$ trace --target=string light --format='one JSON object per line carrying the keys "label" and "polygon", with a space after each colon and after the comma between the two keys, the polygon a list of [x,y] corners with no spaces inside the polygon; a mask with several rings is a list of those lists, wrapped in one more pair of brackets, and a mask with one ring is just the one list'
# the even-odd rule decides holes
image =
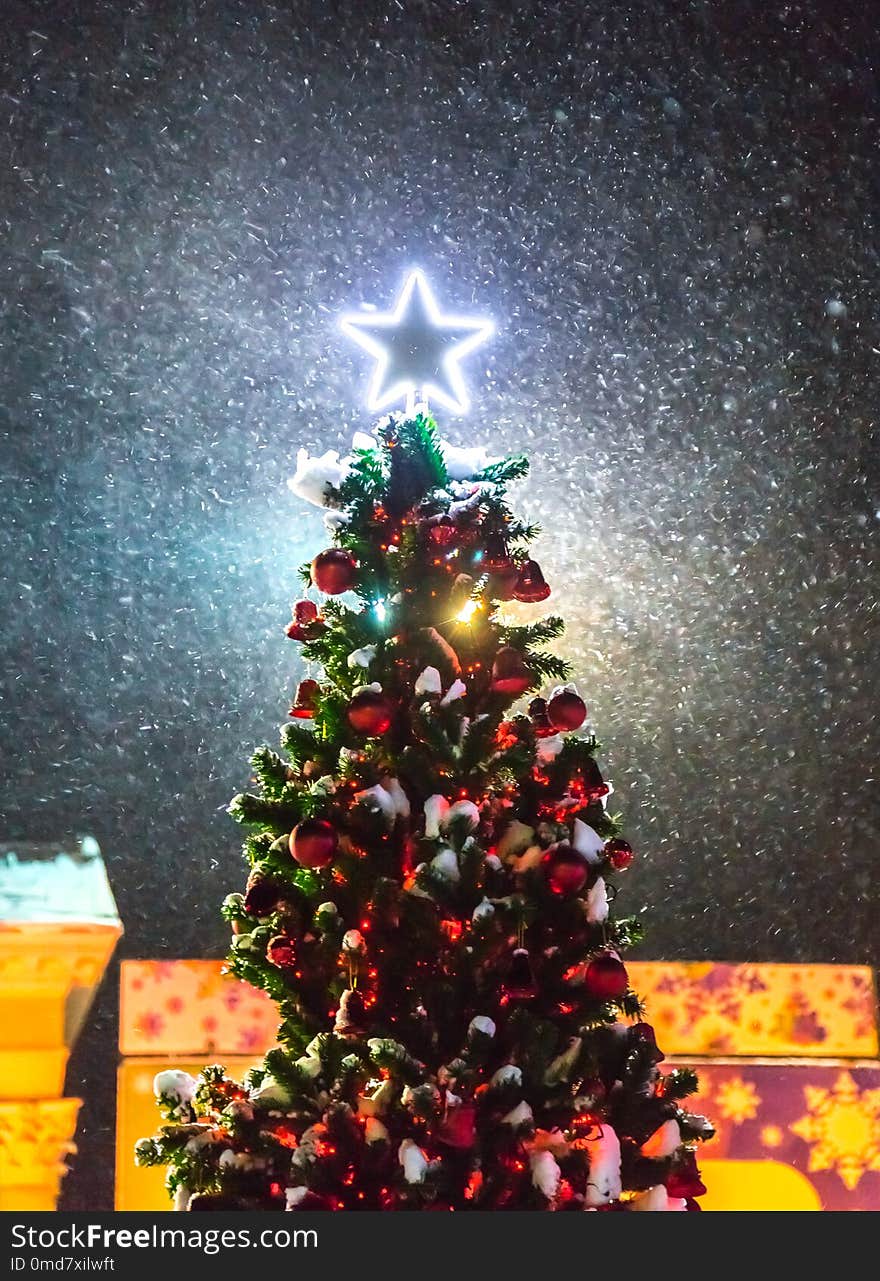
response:
{"label": "string light", "polygon": [[456,621],[463,623],[469,623],[480,607],[479,602],[470,598],[464,604],[456,616]]}

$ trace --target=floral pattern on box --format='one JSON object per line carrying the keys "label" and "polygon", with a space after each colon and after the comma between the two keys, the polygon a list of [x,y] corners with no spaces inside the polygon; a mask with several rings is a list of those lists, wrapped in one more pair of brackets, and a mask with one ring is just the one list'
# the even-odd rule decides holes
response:
{"label": "floral pattern on box", "polygon": [[659,1045],[668,1054],[722,1056],[735,1055],[874,1058],[878,1055],[876,1000],[872,972],[868,967],[833,965],[737,964],[690,962],[632,962],[627,965],[632,985],[646,1004],[647,1017],[655,1028]]}
{"label": "floral pattern on box", "polygon": [[[826,1062],[814,1061],[762,1063],[694,1062],[700,1081],[699,1093],[688,1100],[688,1109],[710,1115],[718,1134],[703,1150],[707,1161],[777,1161],[800,1172],[812,1186],[823,1211],[877,1210],[880,1206],[880,1063]],[[755,1203],[751,1209],[768,1209],[774,1207]]]}
{"label": "floral pattern on box", "polygon": [[167,961],[125,961],[121,967],[120,1028],[120,1050],[123,1055],[206,1055],[253,1054],[256,1060],[274,1043],[279,1018],[276,1007],[266,994],[222,973],[222,962],[215,960],[175,960]]}

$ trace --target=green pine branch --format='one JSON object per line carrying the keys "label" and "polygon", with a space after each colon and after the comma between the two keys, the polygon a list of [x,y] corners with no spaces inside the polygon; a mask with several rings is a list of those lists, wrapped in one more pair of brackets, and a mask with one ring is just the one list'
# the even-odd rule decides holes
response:
{"label": "green pine branch", "polygon": [[226,810],[234,820],[244,825],[255,826],[271,831],[278,835],[290,831],[302,817],[303,808],[289,801],[276,801],[257,796],[251,793],[241,793],[232,798]]}
{"label": "green pine branch", "polygon": [[276,800],[280,798],[290,779],[290,768],[286,761],[267,746],[264,745],[255,750],[250,759],[250,763],[261,786],[265,798]]}
{"label": "green pine branch", "polygon": [[525,477],[529,473],[530,465],[527,456],[521,454],[511,456],[490,464],[480,472],[477,479],[500,485],[505,485]]}
{"label": "green pine branch", "polygon": [[524,650],[531,646],[543,644],[558,638],[565,632],[565,622],[560,616],[551,615],[532,623],[523,625],[498,624],[498,634],[502,643]]}
{"label": "green pine branch", "polygon": [[569,662],[552,653],[540,651],[529,653],[526,658],[527,665],[534,678],[532,684],[533,688],[547,681],[567,681],[571,674],[571,666]]}

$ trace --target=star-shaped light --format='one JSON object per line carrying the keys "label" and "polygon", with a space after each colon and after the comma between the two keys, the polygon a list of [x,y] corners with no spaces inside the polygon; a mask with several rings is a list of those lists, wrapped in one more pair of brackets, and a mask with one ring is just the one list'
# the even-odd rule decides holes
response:
{"label": "star-shaped light", "polygon": [[456,413],[466,412],[469,403],[459,364],[462,358],[487,339],[493,329],[491,321],[441,314],[423,273],[415,270],[408,275],[393,312],[379,314],[349,314],[342,319],[344,332],[377,359],[368,392],[368,408],[380,410],[403,399],[410,411],[417,398],[425,400],[432,397]]}

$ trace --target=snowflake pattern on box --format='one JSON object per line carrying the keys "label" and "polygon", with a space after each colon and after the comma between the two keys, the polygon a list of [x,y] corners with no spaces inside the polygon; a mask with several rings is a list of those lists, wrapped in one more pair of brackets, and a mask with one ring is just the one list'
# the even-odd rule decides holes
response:
{"label": "snowflake pattern on box", "polygon": [[711,1111],[717,1127],[716,1137],[705,1147],[705,1160],[772,1160],[784,1163],[801,1172],[815,1188],[824,1210],[872,1210],[880,1206],[880,1063],[815,1062],[741,1063],[699,1062],[700,1087],[692,1106]]}

